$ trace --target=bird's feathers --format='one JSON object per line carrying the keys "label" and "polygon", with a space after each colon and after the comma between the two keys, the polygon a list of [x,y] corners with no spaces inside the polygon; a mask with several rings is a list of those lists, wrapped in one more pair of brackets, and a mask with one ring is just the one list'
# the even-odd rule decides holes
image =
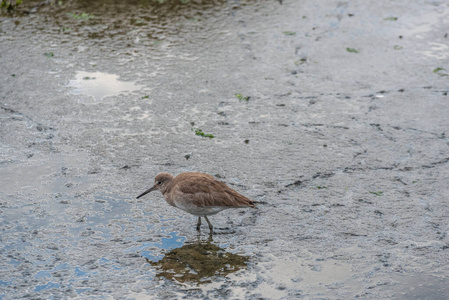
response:
{"label": "bird's feathers", "polygon": [[255,208],[255,202],[240,194],[228,186],[211,175],[194,172],[187,172],[181,174],[174,178],[170,186],[165,192],[169,195],[164,194],[165,199],[169,198],[176,203],[180,201],[188,201],[190,205],[201,207],[251,207]]}

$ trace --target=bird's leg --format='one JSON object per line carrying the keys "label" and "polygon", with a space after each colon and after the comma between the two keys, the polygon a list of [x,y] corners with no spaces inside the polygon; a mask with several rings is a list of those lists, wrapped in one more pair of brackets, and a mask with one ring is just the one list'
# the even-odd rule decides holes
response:
{"label": "bird's leg", "polygon": [[197,230],[199,231],[200,230],[201,222],[201,217],[198,217]]}
{"label": "bird's leg", "polygon": [[210,230],[207,242],[209,243],[209,244],[213,242],[213,232],[211,231]]}
{"label": "bird's leg", "polygon": [[213,230],[213,225],[212,225],[207,217],[208,216],[204,216],[204,217],[207,222],[209,226],[210,231],[212,232]]}

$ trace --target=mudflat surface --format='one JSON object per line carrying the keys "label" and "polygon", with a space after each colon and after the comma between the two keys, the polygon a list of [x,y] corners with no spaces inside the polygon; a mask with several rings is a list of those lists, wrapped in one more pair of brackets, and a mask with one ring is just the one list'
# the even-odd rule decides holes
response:
{"label": "mudflat surface", "polygon": [[[148,2],[136,1],[68,1],[50,2],[30,1],[18,7],[16,13],[0,15],[0,299],[118,298],[122,299],[183,298],[349,299],[354,297],[377,299],[448,299],[449,261],[449,97],[449,7],[445,1],[377,1],[373,3],[337,1],[173,1]],[[160,194],[154,192],[136,201],[135,197],[152,185],[154,176],[160,172],[178,173],[194,170],[214,175],[241,193],[261,203],[258,209],[228,210],[210,218],[217,230],[211,238],[205,225],[200,234],[196,233],[196,218],[167,205]],[[214,138],[196,135],[197,129]]]}

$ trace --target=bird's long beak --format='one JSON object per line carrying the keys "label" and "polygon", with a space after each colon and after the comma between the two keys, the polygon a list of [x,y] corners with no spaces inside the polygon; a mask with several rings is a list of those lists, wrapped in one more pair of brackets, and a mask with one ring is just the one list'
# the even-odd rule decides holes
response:
{"label": "bird's long beak", "polygon": [[137,199],[151,192],[156,189],[156,186],[154,186],[144,192],[135,198]]}

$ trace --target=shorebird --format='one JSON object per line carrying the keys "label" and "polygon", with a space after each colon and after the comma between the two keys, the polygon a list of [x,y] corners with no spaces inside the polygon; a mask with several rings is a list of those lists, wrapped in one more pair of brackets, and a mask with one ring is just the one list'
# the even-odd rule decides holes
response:
{"label": "shorebird", "polygon": [[247,207],[256,208],[255,202],[245,197],[211,175],[197,172],[184,172],[175,177],[167,173],[160,173],[155,178],[153,186],[138,196],[137,199],[155,190],[159,190],[164,197],[167,203],[198,217],[197,230],[200,230],[201,222],[201,217],[204,217],[208,224],[211,234],[213,231],[213,226],[210,222],[207,216],[216,214],[226,209]]}

